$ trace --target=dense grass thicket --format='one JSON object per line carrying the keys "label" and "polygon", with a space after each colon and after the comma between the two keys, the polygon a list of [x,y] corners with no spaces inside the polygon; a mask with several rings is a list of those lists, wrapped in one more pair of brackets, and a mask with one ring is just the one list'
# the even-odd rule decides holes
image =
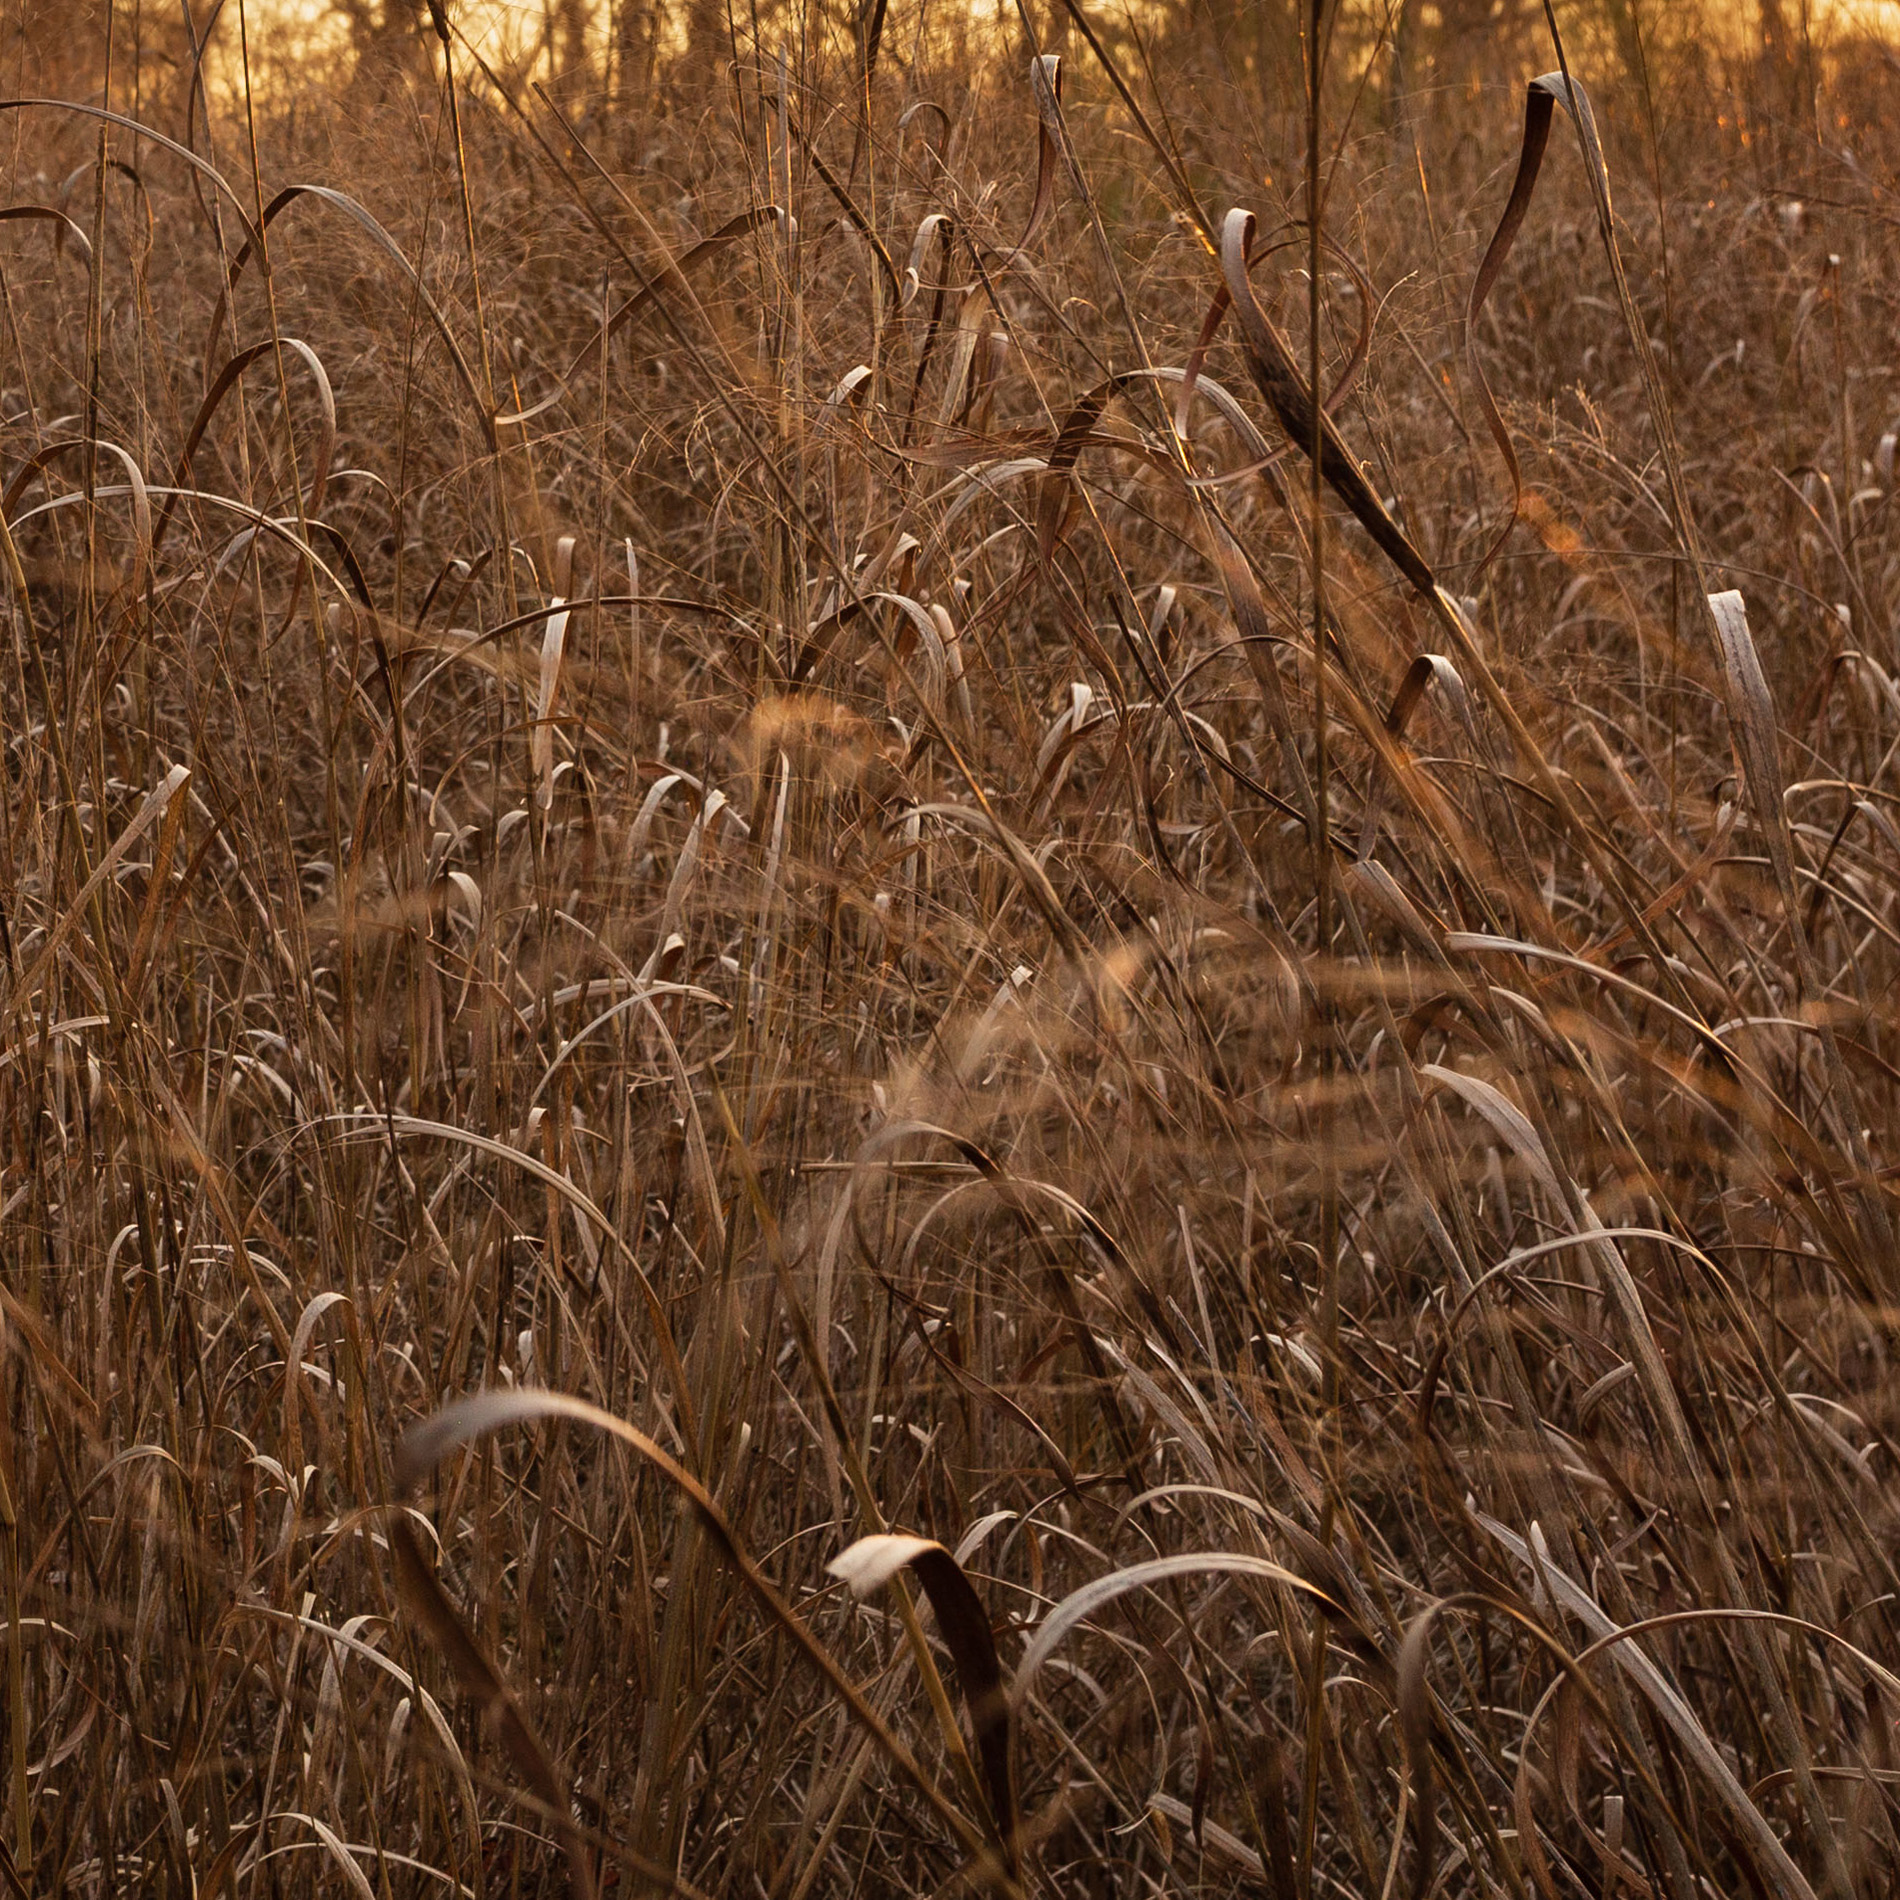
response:
{"label": "dense grass thicket", "polygon": [[323,69],[283,59],[255,8],[16,7],[0,55],[0,1893],[93,1895],[1234,1895],[1846,1900],[1900,1889],[1900,1198],[1899,147],[1891,50],[1789,4],[1737,19],[1644,0],[1324,7],[1292,2],[962,11],[949,0],[576,10],[486,38],[454,8],[354,5]]}

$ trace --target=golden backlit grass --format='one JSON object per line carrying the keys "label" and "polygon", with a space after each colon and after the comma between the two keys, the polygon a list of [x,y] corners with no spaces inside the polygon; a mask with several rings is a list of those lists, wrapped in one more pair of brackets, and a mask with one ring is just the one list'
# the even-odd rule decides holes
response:
{"label": "golden backlit grass", "polygon": [[1892,54],[1870,40],[1744,48],[1634,0],[1592,11],[1343,15],[1311,91],[1292,9],[995,16],[905,4],[862,15],[625,15],[491,62],[447,14],[247,93],[243,18],[13,23],[0,246],[0,721],[0,1543],[5,1705],[0,1887],[24,1894],[1068,1894],[1885,1896],[1900,1878],[1894,1353],[1900,881]]}

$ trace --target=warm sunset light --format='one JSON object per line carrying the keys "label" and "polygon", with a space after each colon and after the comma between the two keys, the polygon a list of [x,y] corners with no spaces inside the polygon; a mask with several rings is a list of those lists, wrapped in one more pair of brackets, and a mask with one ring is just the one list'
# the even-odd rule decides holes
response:
{"label": "warm sunset light", "polygon": [[14,0],[0,39],[0,1896],[189,1900],[1890,1900],[1900,1889],[1900,451],[1900,0]]}

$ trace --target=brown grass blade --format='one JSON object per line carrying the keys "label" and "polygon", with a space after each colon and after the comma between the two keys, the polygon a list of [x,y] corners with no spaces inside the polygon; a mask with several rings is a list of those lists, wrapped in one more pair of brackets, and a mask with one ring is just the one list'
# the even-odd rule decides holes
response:
{"label": "brown grass blade", "polygon": [[1522,475],[1517,453],[1500,411],[1478,348],[1478,323],[1488,299],[1506,263],[1529,210],[1547,147],[1556,100],[1554,94],[1539,80],[1527,87],[1524,124],[1518,166],[1510,194],[1474,279],[1465,311],[1466,361],[1493,441],[1505,462],[1512,489],[1510,514],[1495,534],[1473,573],[1473,583],[1490,567],[1504,547],[1518,519],[1522,504]]}
{"label": "brown grass blade", "polygon": [[606,347],[617,334],[657,304],[664,290],[688,291],[689,281],[699,268],[739,239],[783,219],[783,210],[775,204],[762,204],[729,219],[720,228],[671,259],[662,261],[648,284],[618,305],[569,367],[552,393],[525,409],[496,416],[497,426],[523,425],[540,417],[568,397],[581,377],[602,359]]}
{"label": "brown grass blade", "polygon": [[[369,238],[376,249],[404,275],[420,308],[426,312],[478,417],[488,447],[497,446],[496,418],[491,412],[477,380],[439,305],[423,284],[417,270],[384,226],[354,197],[334,187],[317,184],[292,184],[281,189],[262,210],[260,228],[266,232],[279,216],[300,202],[309,201],[339,212]],[[252,232],[231,262],[222,291],[207,330],[206,365],[215,360],[228,302],[235,292],[238,277],[255,251],[262,249],[263,237]]]}
{"label": "brown grass blade", "polygon": [[471,1442],[511,1425],[558,1417],[588,1425],[627,1445],[681,1492],[728,1561],[768,1613],[871,1736],[904,1779],[912,1785],[969,1854],[984,1864],[991,1856],[980,1836],[940,1791],[750,1557],[720,1507],[698,1481],[644,1433],[591,1403],[550,1390],[487,1391],[452,1403],[404,1433],[394,1461],[394,1477],[399,1491],[411,1491],[442,1459]]}
{"label": "brown grass blade", "polygon": [[78,246],[78,260],[89,268],[92,254],[91,243],[83,229],[65,212],[54,207],[40,204],[17,204],[0,208],[0,222],[39,221],[51,223],[55,228],[55,238],[62,247],[68,237]]}
{"label": "brown grass blade", "polygon": [[1020,1877],[1020,1824],[1013,1773],[1013,1719],[987,1610],[959,1561],[937,1541],[912,1536],[885,1533],[859,1539],[827,1564],[827,1570],[861,1599],[881,1589],[902,1568],[914,1572],[930,1600],[955,1667],[983,1768],[991,1813],[1011,1879]]}
{"label": "brown grass blade", "polygon": [[528,1722],[507,1683],[464,1624],[422,1553],[404,1516],[398,1512],[389,1519],[388,1534],[396,1556],[399,1586],[404,1602],[447,1661],[466,1695],[476,1703],[484,1722],[497,1733],[518,1774],[546,1813],[563,1844],[576,1900],[590,1900],[597,1888],[591,1858],[573,1823],[570,1797],[561,1775],[542,1741]]}
{"label": "brown grass blade", "polygon": [[174,492],[167,495],[152,537],[155,548],[163,539],[205,433],[226,396],[249,366],[283,348],[296,354],[309,370],[319,403],[322,425],[312,462],[303,507],[312,516],[321,508],[327,488],[337,435],[337,414],[333,387],[320,359],[308,344],[293,337],[265,339],[242,350],[226,361],[201,403],[176,462],[172,479]]}

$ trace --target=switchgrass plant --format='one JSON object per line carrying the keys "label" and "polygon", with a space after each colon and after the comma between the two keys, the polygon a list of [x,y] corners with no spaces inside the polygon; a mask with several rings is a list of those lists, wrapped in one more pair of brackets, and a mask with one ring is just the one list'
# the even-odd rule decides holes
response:
{"label": "switchgrass plant", "polygon": [[1874,40],[1653,9],[969,9],[549,12],[545,33],[484,38],[445,0],[414,21],[360,9],[346,64],[287,66],[254,8],[14,19],[0,119],[0,558],[6,601],[0,825],[0,1618],[5,1649],[0,1881],[13,1894],[1065,1894],[1885,1896],[1900,1880],[1894,1401],[1900,840],[1892,52]]}

